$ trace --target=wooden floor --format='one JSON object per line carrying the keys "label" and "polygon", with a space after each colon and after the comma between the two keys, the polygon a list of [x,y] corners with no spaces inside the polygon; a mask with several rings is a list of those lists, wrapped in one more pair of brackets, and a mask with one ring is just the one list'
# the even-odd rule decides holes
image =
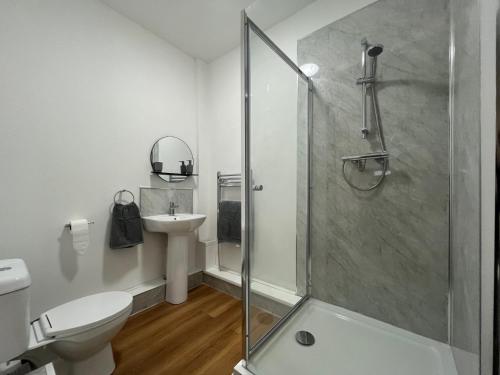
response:
{"label": "wooden floor", "polygon": [[[203,285],[189,292],[188,302],[180,305],[172,305],[165,302],[131,317],[112,343],[116,366],[115,375],[126,374],[156,374],[195,375],[199,374],[214,375],[230,375],[234,366],[242,357],[242,322],[241,301]],[[268,330],[276,320],[274,316],[264,312],[254,310],[252,314],[255,320],[254,333],[260,335]]]}

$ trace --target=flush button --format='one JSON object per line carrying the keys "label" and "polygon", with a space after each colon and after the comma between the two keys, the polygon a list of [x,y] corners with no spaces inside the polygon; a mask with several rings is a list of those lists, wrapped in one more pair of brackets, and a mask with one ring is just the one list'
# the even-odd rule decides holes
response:
{"label": "flush button", "polygon": [[12,267],[0,267],[0,272],[3,271],[7,271],[12,269]]}

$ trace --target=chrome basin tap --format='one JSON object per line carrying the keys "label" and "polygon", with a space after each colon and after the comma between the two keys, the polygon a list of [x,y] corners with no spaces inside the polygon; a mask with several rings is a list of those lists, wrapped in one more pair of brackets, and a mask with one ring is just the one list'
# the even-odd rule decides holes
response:
{"label": "chrome basin tap", "polygon": [[175,202],[170,201],[169,205],[169,209],[168,213],[170,216],[174,216],[175,214],[175,209],[179,207],[179,206],[174,203]]}

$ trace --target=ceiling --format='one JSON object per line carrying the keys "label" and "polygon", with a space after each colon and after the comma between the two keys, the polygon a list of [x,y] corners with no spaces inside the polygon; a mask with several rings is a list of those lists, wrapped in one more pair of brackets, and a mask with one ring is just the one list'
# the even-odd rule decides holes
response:
{"label": "ceiling", "polygon": [[261,28],[265,29],[287,18],[314,0],[172,0],[100,0],[118,12],[169,42],[191,56],[210,62],[239,45],[240,39],[240,19],[241,10],[250,6],[252,17]]}

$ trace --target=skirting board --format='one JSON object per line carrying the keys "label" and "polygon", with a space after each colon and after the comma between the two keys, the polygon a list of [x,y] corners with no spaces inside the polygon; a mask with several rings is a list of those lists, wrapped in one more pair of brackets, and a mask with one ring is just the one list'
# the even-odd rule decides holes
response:
{"label": "skirting board", "polygon": [[[156,286],[150,289],[138,294],[133,296],[133,304],[132,315],[149,308],[157,304],[165,301],[165,281],[160,285]],[[199,271],[188,275],[188,289],[190,290],[202,284],[203,282],[203,275],[202,271]]]}
{"label": "skirting board", "polygon": [[[219,279],[215,277],[199,271],[188,275],[188,289],[190,290],[204,284],[241,300],[241,287],[232,284],[224,280]],[[144,310],[150,308],[159,303],[165,302],[165,282],[161,284],[143,292],[133,296],[133,304],[132,315]],[[290,306],[276,301],[258,294],[252,294],[252,305],[261,309],[269,312],[278,316],[283,316],[290,310]]]}
{"label": "skirting board", "polygon": [[[291,306],[284,304],[258,294],[253,293],[251,297],[252,298],[251,305],[257,307],[260,309],[271,313],[278,316],[283,316],[290,310]],[[241,287],[230,283],[226,281],[205,273],[203,273],[203,283],[222,292],[230,295],[240,300],[242,295]]]}

